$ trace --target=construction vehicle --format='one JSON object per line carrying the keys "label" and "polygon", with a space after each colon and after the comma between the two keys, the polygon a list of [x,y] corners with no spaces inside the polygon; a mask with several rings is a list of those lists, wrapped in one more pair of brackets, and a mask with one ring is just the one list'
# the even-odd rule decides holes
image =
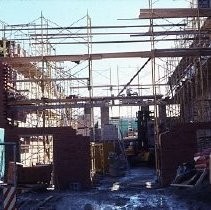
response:
{"label": "construction vehicle", "polygon": [[137,136],[133,136],[125,138],[124,142],[125,144],[125,152],[127,157],[130,164],[133,165],[141,163],[146,163],[150,165],[153,165],[155,161],[154,142],[154,123],[152,114],[153,114],[150,110],[149,112],[149,107],[142,107],[142,109],[136,113],[137,121]]}

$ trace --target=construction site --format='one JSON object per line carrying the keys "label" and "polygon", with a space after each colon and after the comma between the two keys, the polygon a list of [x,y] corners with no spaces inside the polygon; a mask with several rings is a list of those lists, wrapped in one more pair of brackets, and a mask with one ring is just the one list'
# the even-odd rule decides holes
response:
{"label": "construction site", "polygon": [[[120,19],[118,24],[94,25],[88,11],[85,16],[71,24],[61,25],[45,17],[44,11],[33,21],[15,24],[5,23],[0,16],[0,147],[0,184],[1,194],[0,199],[1,209],[7,210],[12,209],[80,209],[84,210],[113,209],[206,209],[211,209],[211,34],[211,0],[199,0],[185,1],[185,7],[165,7],[157,1],[147,0],[147,8],[137,8],[138,16],[129,17],[125,13],[125,19]],[[131,60],[138,60],[139,64],[134,67],[130,65]],[[111,59],[118,64],[113,68],[108,65]],[[110,50],[112,46],[118,46],[117,50]],[[126,24],[129,19],[134,24]],[[104,67],[97,71],[96,67]]]}

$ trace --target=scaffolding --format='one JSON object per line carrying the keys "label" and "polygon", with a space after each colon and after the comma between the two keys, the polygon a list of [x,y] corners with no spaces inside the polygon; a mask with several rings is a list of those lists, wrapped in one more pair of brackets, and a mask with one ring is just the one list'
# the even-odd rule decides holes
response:
{"label": "scaffolding", "polygon": [[[7,120],[12,126],[29,128],[46,127],[56,127],[71,126],[77,129],[77,117],[75,113],[79,109],[73,109],[70,103],[62,109],[60,106],[60,100],[76,98],[77,96],[74,89],[70,87],[82,84],[86,84],[88,80],[91,92],[92,79],[91,78],[91,57],[88,63],[82,61],[82,65],[79,60],[63,62],[49,61],[45,59],[45,56],[57,56],[56,45],[51,43],[51,39],[56,35],[62,35],[67,32],[69,37],[58,37],[57,42],[59,42],[63,39],[71,38],[74,40],[89,40],[88,53],[91,53],[90,48],[91,48],[90,31],[87,30],[87,34],[82,36],[78,35],[79,31],[72,37],[71,30],[59,26],[43,16],[42,12],[39,18],[27,24],[9,25],[1,21],[2,27],[2,39],[0,42],[0,49],[1,57],[9,60],[6,62],[8,65],[7,72],[6,92],[7,104],[10,108],[7,112]],[[52,144],[53,140],[51,136],[44,134],[40,136],[26,136],[20,137],[22,156],[21,160],[25,164],[30,165],[52,163]],[[28,61],[22,62],[19,59],[29,57],[35,57],[40,55],[41,59],[37,62],[32,62]],[[79,79],[77,73],[89,67],[89,74],[85,77]],[[45,109],[45,104],[48,104],[48,100],[58,100],[52,104],[58,108]],[[26,109],[22,106],[17,107],[10,104],[19,104],[30,106],[34,105],[38,107],[33,110]],[[75,23],[87,20],[87,24],[91,24],[91,19],[86,15]],[[37,103],[28,103],[29,100],[40,101]],[[40,105],[44,107],[43,109],[39,109]],[[88,30],[91,25],[87,25]],[[11,59],[17,59],[16,62]],[[52,27],[54,33],[52,35]]]}
{"label": "scaffolding", "polygon": [[[67,30],[57,26],[57,31],[49,34],[51,28],[55,29],[55,24],[48,20],[41,13],[41,17],[30,23],[18,25],[4,25],[1,31],[5,33],[1,44],[3,50],[2,53],[4,57],[8,59],[7,63],[11,66],[11,77],[9,81],[10,91],[11,92],[10,97],[17,97],[17,93],[28,99],[37,99],[42,100],[42,104],[46,104],[46,99],[64,99],[67,97],[75,97],[75,90],[70,87],[72,86],[82,84],[87,84],[86,80],[90,82],[89,86],[91,87],[90,79],[91,69],[88,76],[83,78],[78,78],[77,72],[81,71],[91,66],[91,58],[88,64],[80,64],[80,60],[76,60],[69,65],[64,62],[49,61],[44,58],[46,56],[56,56],[56,46],[49,41],[56,35],[63,35],[64,32],[69,32],[70,36],[71,37],[57,38],[59,43],[61,39],[65,39],[69,38],[76,39],[90,39],[89,31],[87,31],[87,37],[81,37],[76,34],[73,38],[69,29]],[[69,126],[72,113],[71,109],[66,108],[64,109],[45,110],[34,113],[27,113],[27,117],[26,122],[19,123],[19,126],[35,127],[62,126]],[[21,62],[20,58],[39,56],[42,58],[37,62],[31,62],[29,61]],[[17,62],[11,60],[10,58],[18,58]],[[90,41],[88,48],[90,51],[91,42]],[[18,97],[16,100],[20,101]]]}
{"label": "scaffolding", "polygon": [[[169,80],[168,79],[169,88],[167,94],[170,99],[171,97],[171,102],[168,106],[169,114],[168,112],[169,117],[177,116],[177,121],[173,121],[176,123],[201,122],[206,122],[211,120],[210,115],[210,102],[209,89],[210,85],[209,72],[209,64],[210,60],[209,56],[197,55],[199,56],[191,56],[183,57],[180,59],[174,58],[168,59],[167,63],[168,73],[167,73]],[[210,46],[210,39],[208,35],[210,28],[210,18],[197,16],[192,18],[187,17],[184,21],[185,21],[186,25],[183,30],[188,31],[192,31],[192,33],[190,34],[183,33],[176,36],[175,45],[176,48],[205,48]],[[199,14],[200,9],[197,4],[193,1],[190,6],[197,8]],[[193,38],[190,42],[189,38]]]}
{"label": "scaffolding", "polygon": [[[91,26],[91,19],[88,14],[71,25],[66,27],[62,27],[41,15],[39,18],[27,24],[9,25],[2,22],[2,39],[0,43],[0,52],[3,62],[8,63],[6,89],[9,108],[7,117],[11,125],[19,127],[56,127],[71,126],[75,128],[82,127],[88,130],[94,126],[94,116],[93,107],[99,107],[103,105],[113,106],[115,100],[120,100],[118,106],[124,105],[149,106],[153,105],[155,114],[155,128],[157,135],[161,122],[160,109],[162,104],[166,106],[167,114],[166,125],[171,127],[174,123],[211,121],[210,104],[211,97],[209,92],[210,84],[210,78],[209,67],[211,54],[209,32],[211,22],[209,18],[203,18],[211,14],[207,9],[199,9],[192,1],[192,8],[184,9],[168,9],[168,12],[164,13],[165,9],[154,9],[151,1],[149,1],[149,9],[141,9],[140,14],[140,19],[149,19],[149,24],[142,25],[108,26]],[[92,64],[93,60],[112,58],[132,58],[146,58],[151,59],[151,84],[141,84],[138,77],[138,84],[130,84],[130,86],[139,88],[150,87],[150,96],[123,98],[119,95],[114,96],[112,91],[110,97],[94,97],[94,88],[108,87],[111,91],[115,87],[125,87],[125,84],[119,84],[119,77],[117,85],[111,83],[110,75],[110,84],[94,85]],[[136,43],[141,42],[148,43],[149,51],[107,53],[92,53],[92,44]],[[144,37],[144,39],[132,40],[125,40],[93,41],[93,36],[107,36],[109,35],[129,35],[137,37]],[[108,29],[131,28],[148,28],[148,32],[93,32],[92,29]],[[51,137],[43,135],[43,148],[46,154],[46,159],[50,160],[48,152]],[[65,52],[70,46],[77,50],[86,49],[86,54],[66,55]],[[164,41],[174,43],[172,48],[164,49],[160,46]],[[83,118],[82,108],[90,108],[87,117]],[[168,18],[176,18],[180,21],[176,24]],[[74,26],[80,23],[86,26]],[[80,97],[82,91],[86,96]],[[156,20],[161,18],[164,23]],[[163,100],[161,93],[166,96]]]}
{"label": "scaffolding", "polygon": [[[209,35],[210,27],[210,20],[209,16],[210,8],[200,7],[196,1],[190,2],[192,7],[183,9],[179,8],[161,9],[152,8],[153,3],[149,0],[149,9],[141,9],[139,19],[149,19],[151,27],[148,33],[143,33],[135,36],[150,36],[151,38],[152,78],[152,85],[161,82],[168,84],[162,91],[166,97],[162,102],[166,105],[167,115],[166,127],[171,127],[176,124],[180,123],[199,122],[206,122],[211,121],[210,114],[210,95],[209,91],[210,85],[210,76],[209,69],[210,55],[201,52],[210,47],[210,39]],[[154,27],[161,18],[162,21],[173,22],[171,20],[176,18],[181,21],[179,23],[184,24],[177,28],[176,30],[172,28],[166,29],[165,28],[161,31],[156,31]],[[165,60],[164,49],[159,49],[159,37],[165,41],[169,40],[173,41],[172,48],[172,53],[169,49],[169,54]],[[163,71],[160,75],[158,66]],[[179,54],[184,48],[184,54]],[[154,86],[154,96],[157,90]],[[192,53],[194,49],[199,53]],[[159,55],[155,55],[160,51]],[[160,24],[164,22],[159,22]]]}

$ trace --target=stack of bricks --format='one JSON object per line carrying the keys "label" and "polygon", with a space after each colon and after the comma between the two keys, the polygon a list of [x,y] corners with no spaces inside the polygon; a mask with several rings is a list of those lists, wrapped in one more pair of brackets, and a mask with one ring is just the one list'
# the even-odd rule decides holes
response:
{"label": "stack of bricks", "polygon": [[[91,166],[90,146],[90,142],[89,138],[81,135],[77,135],[73,132],[71,133],[65,132],[63,133],[54,135],[53,151],[54,167],[54,180],[55,188],[60,190],[65,189],[69,189],[76,190],[89,188],[91,184],[90,172]],[[79,189],[73,189],[77,187]]]}
{"label": "stack of bricks", "polygon": [[158,168],[160,180],[161,185],[164,186],[171,184],[175,177],[178,166],[184,163],[189,161],[193,161],[194,155],[194,154],[197,150],[197,146],[196,133],[194,130],[184,127],[180,126],[182,127],[179,127],[173,131],[168,132],[161,134],[160,134],[157,153],[158,155]]}

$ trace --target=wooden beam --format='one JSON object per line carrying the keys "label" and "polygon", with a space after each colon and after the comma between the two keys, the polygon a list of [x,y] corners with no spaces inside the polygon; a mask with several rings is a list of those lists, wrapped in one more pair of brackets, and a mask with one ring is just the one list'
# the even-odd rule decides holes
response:
{"label": "wooden beam", "polygon": [[[46,103],[44,104],[59,103],[69,103],[88,102],[108,102],[112,100],[122,100],[126,99],[129,100],[133,100],[154,99],[155,97],[155,96],[151,95],[145,95],[141,96],[112,96],[96,97],[92,97],[90,100],[90,97],[69,98],[63,99],[50,99],[46,98],[42,99],[31,99],[23,101],[16,101],[8,103],[8,105],[14,106],[15,105],[26,105],[37,104],[41,104]],[[160,99],[164,96],[162,95],[157,95],[156,94],[156,99]]]}
{"label": "wooden beam", "polygon": [[90,60],[88,59],[95,60],[105,59],[118,58],[139,58],[160,57],[175,57],[196,56],[211,56],[211,48],[173,48],[171,49],[157,49],[150,51],[125,52],[103,53],[92,54],[70,55],[56,55],[42,56],[20,57],[2,57],[0,58],[0,62],[8,63],[12,66],[23,65],[27,63],[34,62],[40,62],[45,61],[54,62],[71,61]]}
{"label": "wooden beam", "polygon": [[195,17],[211,17],[211,9],[209,8],[199,8],[201,9],[195,8],[166,8],[164,9],[140,9],[139,19],[153,19],[172,18],[178,18]]}
{"label": "wooden beam", "polygon": [[[19,111],[25,111],[29,113],[30,113],[33,111],[40,111],[48,109],[55,109],[74,108],[83,108],[88,107],[86,108],[97,107],[104,107],[105,105],[105,103],[67,103],[65,104],[43,104],[38,106],[36,105],[16,105],[9,108],[10,110]],[[161,102],[160,101],[154,102],[154,100],[150,101],[137,101],[136,103],[127,101],[127,103],[111,104],[106,105],[110,107],[117,106],[151,106],[157,104],[158,106]]]}

